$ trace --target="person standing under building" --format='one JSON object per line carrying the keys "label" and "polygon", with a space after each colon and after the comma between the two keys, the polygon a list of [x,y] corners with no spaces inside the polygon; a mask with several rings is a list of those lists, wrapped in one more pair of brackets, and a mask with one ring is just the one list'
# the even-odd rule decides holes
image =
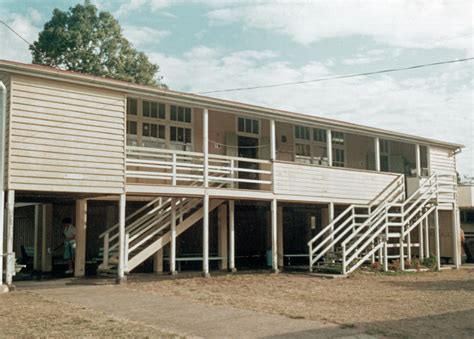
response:
{"label": "person standing under building", "polygon": [[72,219],[69,217],[65,217],[62,222],[64,228],[63,232],[64,240],[64,254],[63,259],[68,263],[68,268],[65,274],[73,274],[74,270],[75,247],[76,245],[75,239],[76,237],[76,228],[72,223]]}

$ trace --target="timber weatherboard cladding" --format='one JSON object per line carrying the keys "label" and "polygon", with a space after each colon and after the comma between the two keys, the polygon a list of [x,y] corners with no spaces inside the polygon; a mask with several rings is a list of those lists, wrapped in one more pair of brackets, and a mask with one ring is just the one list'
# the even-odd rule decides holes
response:
{"label": "timber weatherboard cladding", "polygon": [[12,90],[10,124],[10,138],[9,177],[8,184],[10,189],[63,192],[122,194],[125,189],[125,123],[126,98],[123,93],[106,90],[99,90],[91,87],[68,84],[62,82],[36,79],[31,77],[14,75],[11,82]]}
{"label": "timber weatherboard cladding", "polygon": [[298,165],[289,163],[275,162],[274,166],[275,184],[275,193],[279,195],[290,195],[311,196],[338,203],[356,203],[365,204],[375,197],[388,185],[396,178],[396,174],[388,173],[380,173],[354,170],[332,167],[324,167],[304,165]]}
{"label": "timber weatherboard cladding", "polygon": [[[446,149],[444,148],[431,146],[429,149],[429,155],[430,169],[432,173],[437,173],[441,176],[437,179],[441,185],[453,185],[453,178],[457,177],[456,168],[455,156],[452,150]],[[454,203],[454,195],[440,194],[440,202],[449,204]],[[445,177],[446,175],[452,178]]]}

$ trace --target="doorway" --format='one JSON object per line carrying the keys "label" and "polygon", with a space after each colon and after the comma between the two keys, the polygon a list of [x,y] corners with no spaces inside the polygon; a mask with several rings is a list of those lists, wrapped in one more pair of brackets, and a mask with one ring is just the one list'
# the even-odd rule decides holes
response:
{"label": "doorway", "polygon": [[[238,136],[238,157],[245,158],[258,159],[258,150],[259,140],[258,138],[243,136]],[[238,171],[238,179],[249,180],[259,180],[259,176],[258,173],[253,173],[245,171]],[[253,162],[239,161],[238,168],[246,169],[259,170],[259,165]],[[239,189],[258,189],[258,184],[250,182],[240,182],[238,186]]]}

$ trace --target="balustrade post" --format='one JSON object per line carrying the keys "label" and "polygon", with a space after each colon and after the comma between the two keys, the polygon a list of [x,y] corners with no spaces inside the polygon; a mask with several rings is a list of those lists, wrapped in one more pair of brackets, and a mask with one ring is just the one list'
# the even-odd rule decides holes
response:
{"label": "balustrade post", "polygon": [[230,173],[230,177],[232,180],[230,181],[231,185],[231,188],[235,188],[235,181],[232,179],[235,179],[235,168],[234,170],[235,165],[235,161],[236,160],[232,159],[230,161],[230,166],[231,168]]}
{"label": "balustrade post", "polygon": [[381,171],[380,160],[380,141],[378,137],[377,136],[374,140],[375,152],[375,169],[378,173],[379,172]]}
{"label": "balustrade post", "polygon": [[176,153],[173,153],[172,156],[172,184],[174,187],[177,183],[177,157]]}

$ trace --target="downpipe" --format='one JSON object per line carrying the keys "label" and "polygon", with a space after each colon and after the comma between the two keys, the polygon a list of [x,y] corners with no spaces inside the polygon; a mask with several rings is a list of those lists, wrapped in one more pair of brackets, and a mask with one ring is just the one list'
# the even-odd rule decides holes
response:
{"label": "downpipe", "polygon": [[4,250],[3,246],[4,242],[4,218],[5,196],[4,184],[5,166],[5,142],[6,110],[6,98],[7,90],[5,84],[0,80],[0,293],[8,292],[8,287],[3,284],[3,276]]}

